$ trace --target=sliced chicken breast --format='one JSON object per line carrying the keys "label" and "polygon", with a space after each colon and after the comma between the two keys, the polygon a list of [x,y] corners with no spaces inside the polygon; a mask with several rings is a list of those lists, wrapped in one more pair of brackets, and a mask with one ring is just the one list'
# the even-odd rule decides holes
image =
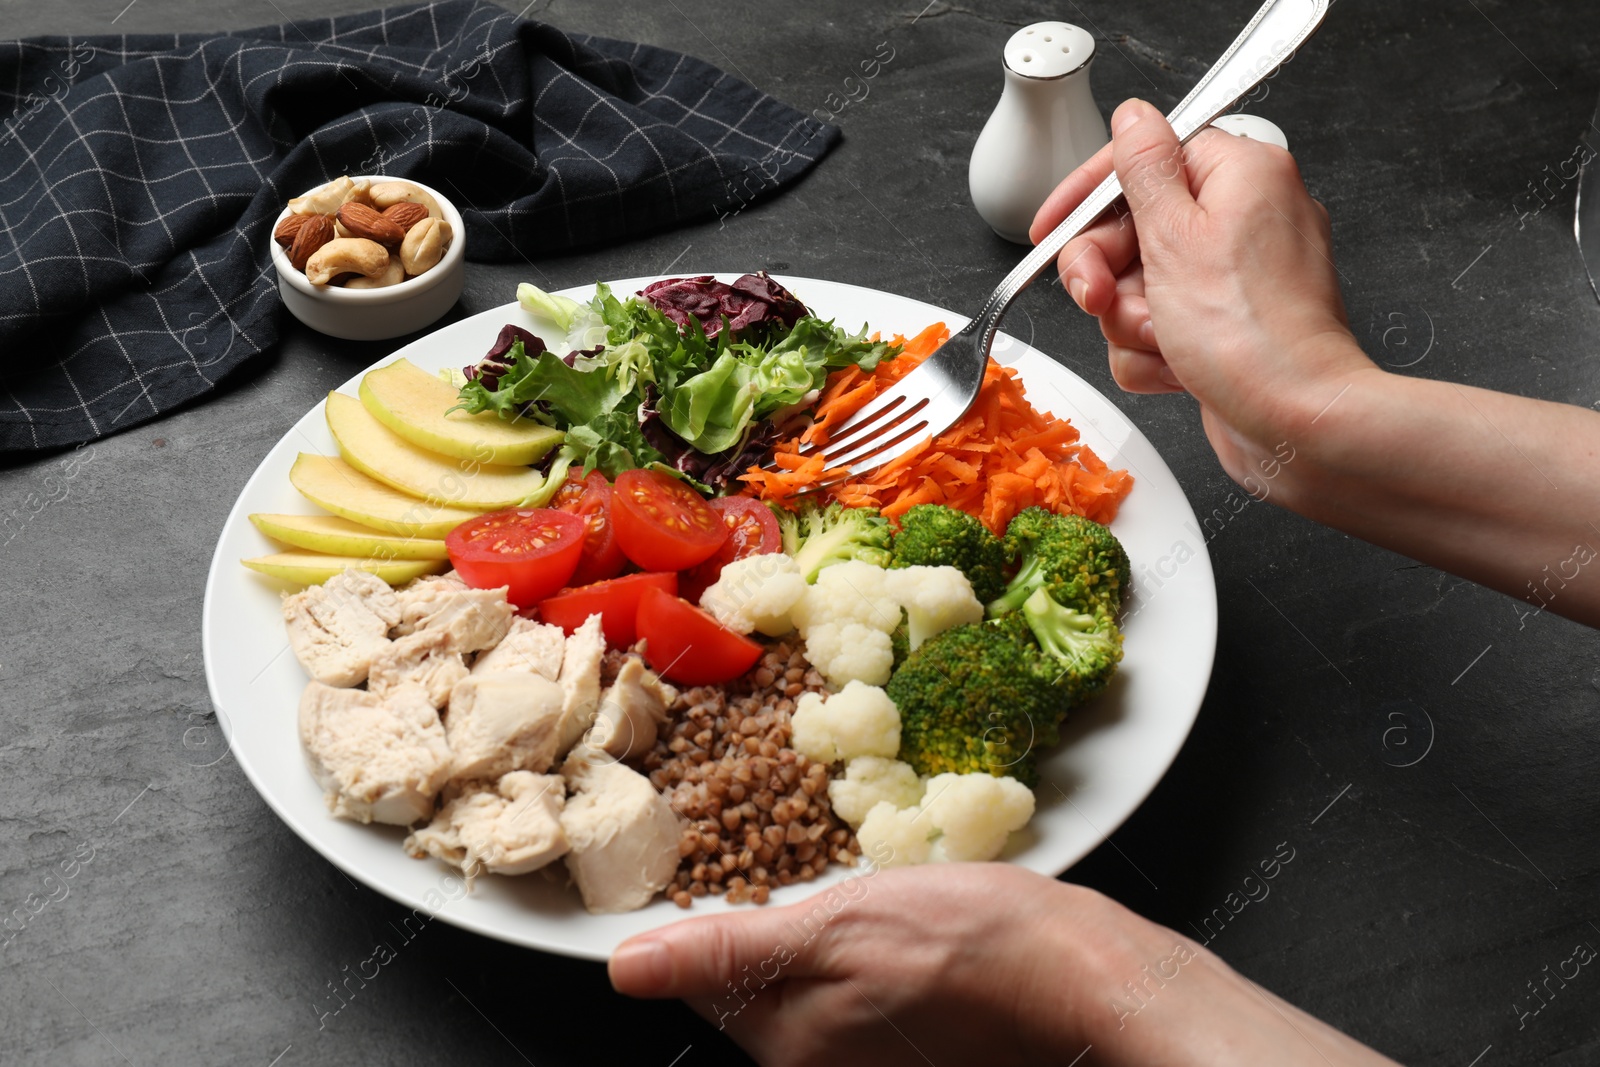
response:
{"label": "sliced chicken breast", "polygon": [[471,668],[475,675],[506,672],[524,672],[538,675],[552,681],[559,679],[566,643],[565,633],[558,627],[522,618],[514,618],[505,637],[492,648],[480,655]]}
{"label": "sliced chicken breast", "polygon": [[564,691],[563,714],[557,744],[558,759],[573,748],[592,724],[599,705],[600,691],[600,667],[605,648],[600,615],[591,616],[566,639],[559,682]]}
{"label": "sliced chicken breast", "polygon": [[330,686],[343,687],[355,686],[366,680],[373,659],[389,647],[388,630],[400,619],[401,609],[397,594],[384,580],[364,571],[348,569],[322,583],[286,597],[281,608],[291,648],[309,677]]}
{"label": "sliced chicken breast", "polygon": [[584,745],[602,750],[615,759],[622,760],[641,756],[654,746],[660,726],[667,721],[666,709],[677,699],[677,691],[648,669],[638,656],[630,655],[624,662],[614,682],[602,695],[593,724],[582,740]]}
{"label": "sliced chicken breast", "polygon": [[469,792],[447,802],[429,826],[413,832],[404,842],[407,852],[418,859],[428,855],[461,869],[469,882],[483,872],[519,876],[544,866],[569,851],[560,820],[565,798],[563,779],[558,775],[542,775],[520,770],[503,775],[493,787]]}
{"label": "sliced chicken breast", "polygon": [[678,865],[682,820],[647,778],[596,749],[580,748],[571,754],[561,769],[571,794],[561,815],[561,826],[570,845],[565,861],[587,909],[594,913],[624,912],[642,908],[673,879]]}
{"label": "sliced chicken breast", "polygon": [[449,776],[451,754],[435,708],[420,687],[401,686],[384,697],[365,691],[333,687],[314,681],[307,685],[299,705],[299,730],[303,749],[314,777],[325,792],[326,805],[334,815],[364,823],[375,822],[406,826],[431,816],[435,797]]}
{"label": "sliced chicken breast", "polygon": [[494,779],[518,769],[544,773],[555,761],[564,694],[559,684],[532,673],[509,672],[467,676],[456,683],[451,691],[444,729],[454,757],[452,780]]}
{"label": "sliced chicken breast", "polygon": [[386,650],[373,659],[369,672],[368,689],[381,697],[401,687],[421,687],[435,709],[445,707],[455,684],[469,675],[464,659],[445,630],[421,630],[389,643]]}

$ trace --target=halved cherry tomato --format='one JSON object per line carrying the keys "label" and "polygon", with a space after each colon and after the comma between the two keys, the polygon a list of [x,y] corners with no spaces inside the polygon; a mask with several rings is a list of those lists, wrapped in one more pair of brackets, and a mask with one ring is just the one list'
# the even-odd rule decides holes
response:
{"label": "halved cherry tomato", "polygon": [[722,626],[710,615],[684,600],[656,588],[648,588],[640,599],[637,620],[638,636],[645,640],[644,659],[658,673],[672,681],[687,685],[710,685],[731,681],[748,671],[761,656],[762,648],[759,644]]}
{"label": "halved cherry tomato", "polygon": [[683,570],[707,559],[728,539],[728,530],[719,517],[692,487],[660,471],[636,469],[621,473],[613,487],[612,514],[618,542],[627,557],[646,571]]}
{"label": "halved cherry tomato", "polygon": [[615,537],[612,510],[613,491],[610,485],[598,471],[592,471],[582,482],[582,491],[576,494],[567,492],[575,483],[569,481],[558,492],[554,505],[560,510],[577,515],[585,520],[587,531],[579,564],[569,583],[574,586],[581,586],[615,577],[625,568],[627,560]]}
{"label": "halved cherry tomato", "polygon": [[607,484],[604,477],[598,470],[592,471],[586,476],[582,474],[580,468],[574,467],[569,469],[566,479],[547,506],[564,511],[572,511],[571,505],[575,505],[581,498],[587,489],[594,487],[596,483]]}
{"label": "halved cherry tomato", "polygon": [[508,599],[519,607],[526,607],[558,590],[571,578],[581,554],[587,525],[579,517],[551,509],[512,508],[486,514],[458,525],[446,536],[446,546],[453,567],[470,587],[488,589],[509,586]]}
{"label": "halved cherry tomato", "polygon": [[704,590],[717,581],[723,567],[730,562],[754,555],[782,551],[781,528],[770,507],[750,496],[736,495],[710,500],[708,505],[720,515],[730,532],[729,538],[710,558],[683,573],[680,582],[680,595],[696,604]]}
{"label": "halved cherry tomato", "polygon": [[567,589],[539,602],[537,608],[541,621],[558,626],[570,635],[593,614],[602,615],[602,629],[610,646],[621,649],[629,648],[636,640],[636,621],[640,600],[646,589],[658,589],[669,595],[677,594],[678,574],[671,572],[642,572],[584,586]]}

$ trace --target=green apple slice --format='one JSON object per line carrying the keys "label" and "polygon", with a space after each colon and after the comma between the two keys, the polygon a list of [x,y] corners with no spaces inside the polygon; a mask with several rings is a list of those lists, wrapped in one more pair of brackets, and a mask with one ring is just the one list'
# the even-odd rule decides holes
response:
{"label": "green apple slice", "polygon": [[395,536],[331,515],[257,514],[249,515],[250,521],[266,536],[290,546],[321,553],[390,560],[441,560],[449,558],[444,540]]}
{"label": "green apple slice", "polygon": [[491,411],[470,415],[463,411],[449,411],[458,401],[458,393],[449,384],[402,358],[364,375],[359,387],[360,399],[367,410],[388,429],[415,445],[449,457],[503,465],[530,465],[564,440],[562,431],[529,421],[507,422]]}
{"label": "green apple slice", "polygon": [[356,398],[332,391],[326,403],[326,421],[346,462],[366,475],[410,495],[438,504],[487,510],[517,505],[533,496],[545,485],[545,475],[532,468],[483,464],[476,461],[446,457],[407,441],[379,422]]}
{"label": "green apple slice", "polygon": [[476,517],[481,511],[451,507],[444,507],[424,502],[370,478],[338,458],[301,452],[293,465],[290,474],[291,484],[306,498],[326,510],[360,525],[407,537],[439,539],[462,522]]}
{"label": "green apple slice", "polygon": [[398,585],[424,575],[443,571],[447,566],[446,561],[424,560],[394,560],[320,554],[314,552],[295,550],[240,561],[246,567],[269,576],[305,585],[321,584],[349,567],[370,572],[392,585]]}

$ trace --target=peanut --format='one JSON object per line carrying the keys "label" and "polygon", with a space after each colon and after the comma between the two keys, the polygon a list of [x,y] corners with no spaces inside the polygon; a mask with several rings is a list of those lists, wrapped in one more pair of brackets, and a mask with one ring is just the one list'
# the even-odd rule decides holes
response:
{"label": "peanut", "polygon": [[401,245],[399,255],[406,272],[411,275],[419,275],[437,265],[450,243],[452,235],[449,223],[437,218],[428,218],[417,223],[408,230]]}

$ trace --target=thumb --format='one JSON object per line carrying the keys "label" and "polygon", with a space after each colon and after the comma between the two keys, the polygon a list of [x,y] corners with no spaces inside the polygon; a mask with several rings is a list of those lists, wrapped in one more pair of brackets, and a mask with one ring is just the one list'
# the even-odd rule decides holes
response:
{"label": "thumb", "polygon": [[1119,107],[1113,117],[1113,156],[1118,176],[1141,236],[1147,239],[1169,227],[1186,213],[1197,208],[1186,173],[1183,147],[1165,117],[1150,104],[1139,99],[1130,99]]}
{"label": "thumb", "polygon": [[803,945],[791,920],[792,907],[692,919],[634,937],[620,945],[609,961],[608,974],[615,989],[626,995],[648,998],[684,998],[725,993],[730,983],[737,984],[754,976],[764,983],[809,972],[794,964]]}

